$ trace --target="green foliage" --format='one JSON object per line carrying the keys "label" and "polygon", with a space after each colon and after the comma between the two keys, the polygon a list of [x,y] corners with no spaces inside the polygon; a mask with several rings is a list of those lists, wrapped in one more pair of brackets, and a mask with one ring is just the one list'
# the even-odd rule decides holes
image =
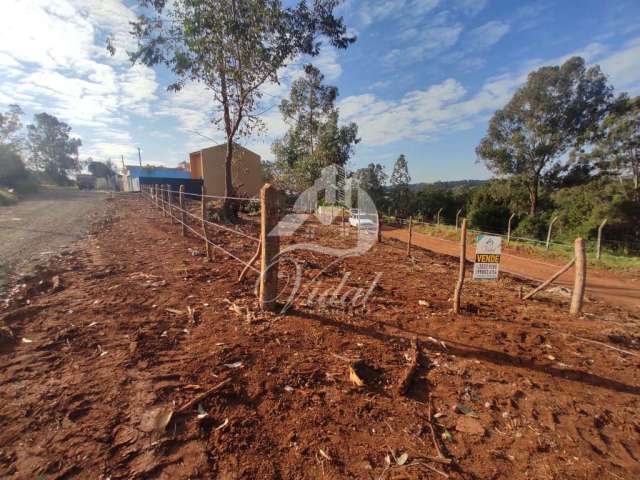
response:
{"label": "green foliage", "polygon": [[271,148],[276,157],[274,172],[278,185],[289,190],[301,191],[311,186],[320,175],[323,168],[332,164],[344,166],[352,154],[354,145],[359,142],[357,135],[357,127],[354,123],[338,126],[339,115],[335,103],[338,93],[337,87],[323,85],[324,77],[318,69],[312,65],[306,65],[304,70],[305,74],[292,83],[291,91],[288,99],[283,99],[280,105],[280,110],[285,120],[291,126],[284,137],[276,140]]}
{"label": "green foliage", "polygon": [[21,134],[22,126],[21,116],[23,115],[22,109],[17,104],[9,105],[9,110],[4,113],[0,113],[0,144],[7,145],[12,145],[15,149],[19,149],[22,142],[22,138]]}
{"label": "green foliage", "polygon": [[113,165],[109,165],[101,162],[90,160],[88,163],[87,167],[90,173],[94,175],[97,178],[101,178],[110,179],[116,175]]}
{"label": "green foliage", "polygon": [[408,169],[408,164],[405,155],[401,154],[395,162],[392,174],[390,179],[391,191],[391,198],[393,207],[403,216],[407,216],[410,212],[412,200],[412,193],[409,185],[411,178]]}
{"label": "green foliage", "polygon": [[600,126],[592,150],[587,153],[579,152],[580,158],[596,163],[600,169],[614,172],[619,175],[631,175],[634,191],[634,198],[640,201],[640,96],[630,99],[625,95],[621,95],[617,100]]}
{"label": "green foliage", "polygon": [[43,112],[34,116],[34,123],[27,126],[27,134],[28,149],[30,153],[29,164],[34,170],[42,174],[48,179],[60,184],[69,184],[68,172],[80,170],[80,163],[78,157],[78,149],[82,143],[80,139],[71,137],[71,127],[53,116]]}
{"label": "green foliage", "polygon": [[411,211],[414,216],[419,213],[425,221],[435,221],[438,211],[442,208],[439,221],[453,223],[455,220],[456,212],[465,205],[466,197],[466,191],[457,189],[456,190],[443,188],[436,185],[428,185],[414,195]]}
{"label": "green foliage", "polygon": [[370,163],[367,167],[359,169],[353,173],[353,179],[358,185],[358,186],[368,193],[377,209],[380,210],[384,210],[387,205],[387,201],[385,193],[385,185],[387,181],[387,175],[383,166],[379,164]]}
{"label": "green foliage", "polygon": [[529,193],[531,215],[536,213],[539,186],[542,175],[556,164],[558,158],[574,146],[583,144],[593,136],[598,123],[606,113],[612,97],[612,91],[598,65],[587,69],[583,58],[573,57],[560,66],[543,67],[529,74],[526,84],[519,89],[505,107],[495,113],[490,122],[487,133],[475,151],[490,170],[500,175],[520,176]]}

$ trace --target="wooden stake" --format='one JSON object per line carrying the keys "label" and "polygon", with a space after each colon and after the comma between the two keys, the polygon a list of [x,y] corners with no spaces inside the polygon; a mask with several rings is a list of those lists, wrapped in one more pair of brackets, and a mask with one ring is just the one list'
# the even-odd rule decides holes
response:
{"label": "wooden stake", "polygon": [[524,300],[528,299],[549,285],[554,281],[560,276],[571,268],[574,264],[576,260],[574,256],[571,261],[564,266],[557,272],[554,274],[547,280],[530,292],[523,297]]}
{"label": "wooden stake", "polygon": [[413,222],[412,221],[412,216],[410,216],[409,221],[409,235],[407,247],[407,256],[411,256],[412,233]]}
{"label": "wooden stake", "polygon": [[171,189],[170,185],[167,184],[167,190],[168,208],[171,225],[175,222],[174,221],[172,209],[172,196]]}
{"label": "wooden stake", "polygon": [[598,229],[597,241],[596,252],[596,258],[599,259],[601,258],[601,248],[602,232],[605,225],[607,221],[606,217],[601,223]]}
{"label": "wooden stake", "polygon": [[443,209],[444,208],[440,208],[437,213],[437,225],[441,224],[440,223],[440,215]]}
{"label": "wooden stake", "polygon": [[380,211],[379,210],[377,214],[378,226],[378,236],[377,234],[378,239],[378,243],[382,243],[382,217],[380,213]]}
{"label": "wooden stake", "polygon": [[455,230],[457,233],[458,227],[459,215],[460,215],[463,209],[459,209],[456,214],[456,219]]}
{"label": "wooden stake", "polygon": [[211,246],[208,240],[208,235],[205,222],[206,216],[206,209],[205,188],[203,183],[202,187],[201,204],[201,215],[203,236],[204,238],[206,256],[209,261],[212,259],[211,250]]}
{"label": "wooden stake", "polygon": [[342,232],[344,238],[346,232],[345,231],[345,209],[346,208],[342,207],[342,216],[341,214],[342,222],[341,220],[342,226]]}
{"label": "wooden stake", "polygon": [[180,213],[181,215],[181,234],[183,237],[186,236],[186,218],[184,208],[184,185],[181,184],[179,188],[179,207],[181,211]]}
{"label": "wooden stake", "polygon": [[508,221],[508,229],[506,243],[508,246],[510,242],[511,230],[512,221],[516,214],[514,213],[512,213]]}
{"label": "wooden stake", "polygon": [[276,300],[278,293],[278,263],[274,262],[279,252],[279,237],[276,235],[268,235],[277,226],[278,220],[277,197],[277,190],[270,184],[265,184],[260,191],[261,209],[261,258],[259,300],[261,309],[274,311],[277,307]]}
{"label": "wooden stake", "polygon": [[559,216],[554,216],[549,225],[547,238],[546,243],[546,247],[544,247],[548,250],[549,248],[551,236],[552,228],[555,222],[557,221],[558,217]]}
{"label": "wooden stake", "polygon": [[580,313],[582,309],[586,279],[586,259],[585,244],[583,238],[576,238],[575,243],[575,277],[570,309],[571,314],[576,315]]}
{"label": "wooden stake", "polygon": [[466,218],[463,218],[461,227],[460,250],[460,256],[459,273],[458,278],[454,292],[453,301],[453,310],[457,315],[460,311],[460,299],[464,281],[466,256],[466,242],[467,222]]}

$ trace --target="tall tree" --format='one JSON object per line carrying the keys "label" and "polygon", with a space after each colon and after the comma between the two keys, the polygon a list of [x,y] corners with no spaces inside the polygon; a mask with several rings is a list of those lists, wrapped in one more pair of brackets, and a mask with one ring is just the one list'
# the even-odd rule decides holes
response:
{"label": "tall tree", "polygon": [[[278,82],[278,71],[300,55],[318,55],[321,43],[317,39],[324,35],[335,48],[345,48],[356,39],[348,35],[342,18],[336,18],[333,12],[339,0],[314,0],[311,7],[303,0],[294,6],[285,8],[279,0],[177,0],[170,2],[163,0],[137,0],[143,8],[133,24],[133,33],[138,41],[137,51],[129,53],[131,60],[150,66],[163,63],[178,75],[178,81],[170,86],[169,90],[180,90],[187,81],[201,82],[210,90],[215,124],[224,130],[227,148],[225,164],[225,197],[234,196],[232,169],[234,142],[239,135],[248,135],[261,125],[259,117],[260,110],[261,88],[267,82]],[[230,201],[225,201],[223,210],[228,219],[234,219]],[[112,44],[106,46],[113,52]]]}
{"label": "tall tree", "polygon": [[630,98],[622,95],[616,102],[609,113],[601,124],[593,149],[583,157],[597,160],[599,166],[616,172],[620,175],[626,175],[630,174],[633,182],[634,200],[640,201],[640,97]]}
{"label": "tall tree", "polygon": [[606,78],[597,65],[586,69],[584,60],[579,57],[573,57],[560,66],[545,66],[529,74],[526,84],[520,87],[506,106],[495,113],[490,122],[487,134],[476,149],[476,153],[495,174],[521,177],[527,186],[530,199],[530,214],[536,213],[541,178],[545,171],[554,166],[558,159],[572,147],[587,142],[606,113],[612,98],[612,87],[607,84]]}
{"label": "tall tree", "polygon": [[30,154],[29,162],[33,169],[43,173],[52,180],[62,183],[68,183],[68,172],[80,170],[80,163],[78,157],[78,150],[82,143],[80,139],[71,137],[71,127],[53,116],[43,112],[34,116],[34,123],[27,126],[27,134],[28,149]]}
{"label": "tall tree", "polygon": [[305,65],[304,75],[293,82],[289,98],[281,100],[280,109],[285,121],[291,126],[284,137],[275,141],[272,148],[276,158],[275,167],[280,183],[286,185],[288,189],[300,191],[310,186],[320,175],[321,169],[332,164],[344,166],[352,154],[354,145],[359,142],[357,135],[357,125],[353,122],[346,125],[339,126],[339,113],[334,103],[338,95],[338,88],[323,84],[324,76],[314,65]]}
{"label": "tall tree", "polygon": [[395,162],[392,174],[390,180],[391,190],[391,194],[394,207],[404,215],[408,213],[411,201],[411,192],[409,186],[411,179],[408,169],[408,163],[404,154],[401,154]]}
{"label": "tall tree", "polygon": [[22,129],[22,123],[21,119],[23,112],[19,105],[11,104],[7,112],[3,113],[0,113],[0,144],[14,146],[16,149],[20,147],[22,140],[20,133]]}
{"label": "tall tree", "polygon": [[367,167],[356,170],[353,175],[354,179],[358,186],[368,193],[378,210],[383,209],[386,203],[385,192],[385,187],[387,180],[387,175],[383,166],[379,164],[370,163]]}

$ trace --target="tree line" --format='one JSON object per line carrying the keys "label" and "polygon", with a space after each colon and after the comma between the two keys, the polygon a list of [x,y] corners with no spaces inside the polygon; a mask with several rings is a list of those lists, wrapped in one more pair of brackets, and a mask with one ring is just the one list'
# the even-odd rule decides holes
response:
{"label": "tree line", "polygon": [[20,105],[9,105],[7,112],[0,112],[0,186],[13,189],[20,193],[36,190],[38,183],[44,182],[62,185],[69,185],[73,182],[71,176],[78,173],[85,167],[97,177],[112,179],[116,176],[116,165],[110,160],[104,162],[94,161],[91,157],[80,161],[79,150],[83,142],[72,134],[72,128],[66,123],[54,116],[45,112],[34,115],[33,122],[25,126],[22,119],[24,113]]}
{"label": "tree line", "polygon": [[516,214],[513,221],[514,235],[526,238],[544,239],[551,218],[558,216],[556,238],[570,242],[575,237],[595,238],[599,224],[606,218],[608,245],[618,251],[635,254],[640,252],[640,97],[632,98],[623,93],[616,96],[599,66],[586,67],[583,58],[575,57],[558,66],[546,66],[530,73],[525,84],[517,90],[506,106],[494,113],[485,136],[476,148],[477,161],[483,162],[497,177],[479,185],[428,185],[418,189],[411,188],[405,156],[401,155],[396,162],[389,183],[383,166],[372,164],[354,173],[382,211],[431,221],[442,207],[441,220],[454,223],[460,209],[476,229],[505,234],[510,214]]}

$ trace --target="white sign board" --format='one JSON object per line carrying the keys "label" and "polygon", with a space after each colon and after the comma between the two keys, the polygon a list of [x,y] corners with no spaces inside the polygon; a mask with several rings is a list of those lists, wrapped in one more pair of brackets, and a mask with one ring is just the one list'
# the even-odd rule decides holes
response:
{"label": "white sign board", "polygon": [[477,280],[493,280],[497,279],[499,268],[501,249],[501,242],[502,238],[498,236],[484,235],[479,235],[476,240],[476,251],[473,274],[473,278]]}

